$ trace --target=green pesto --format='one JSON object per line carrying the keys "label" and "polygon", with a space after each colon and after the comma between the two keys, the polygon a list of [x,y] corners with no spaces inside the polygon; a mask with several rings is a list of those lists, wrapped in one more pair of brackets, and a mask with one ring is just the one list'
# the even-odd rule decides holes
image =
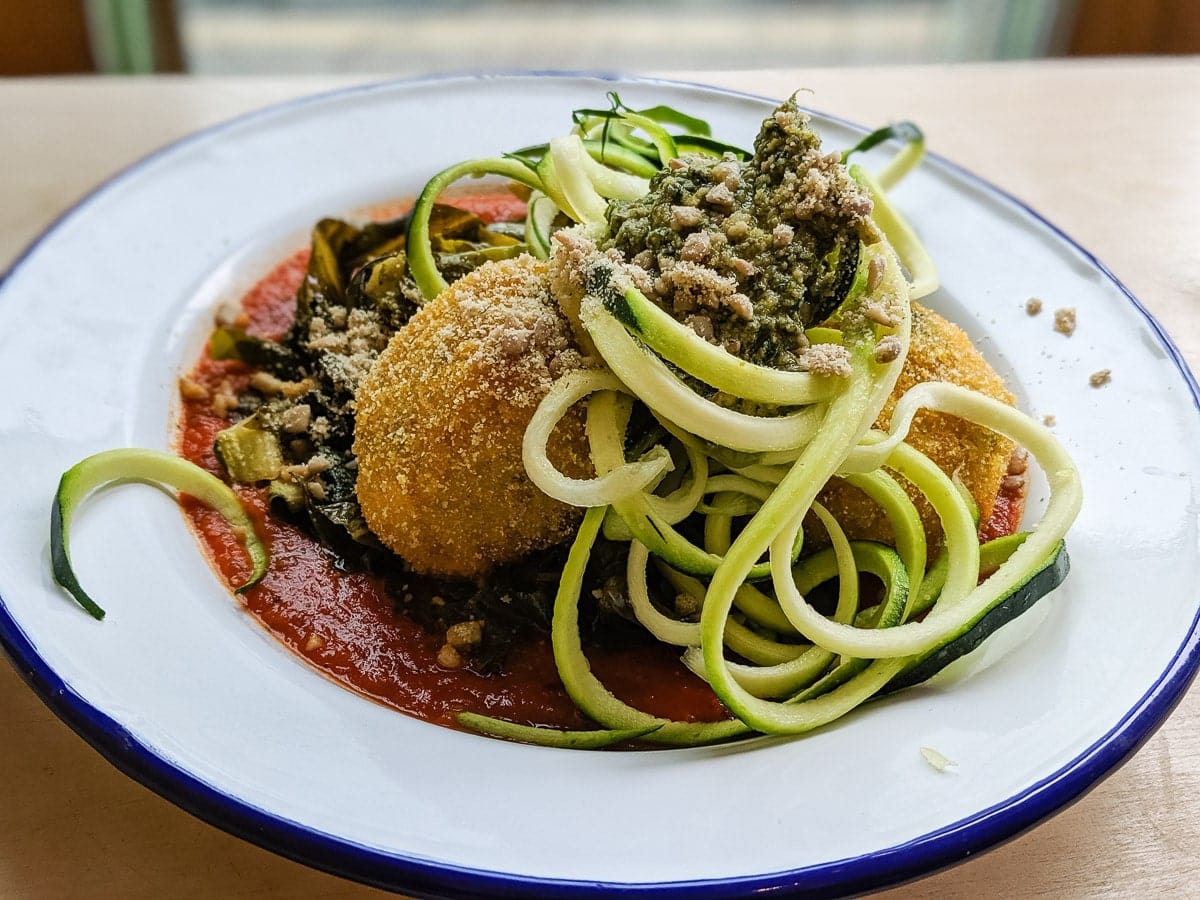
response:
{"label": "green pesto", "polygon": [[[649,194],[637,200],[613,202],[608,209],[609,235],[601,249],[618,248],[627,259],[647,271],[655,300],[680,320],[711,326],[713,340],[746,360],[783,369],[800,368],[796,350],[803,345],[802,330],[830,316],[846,296],[858,261],[860,243],[866,235],[871,202],[840,162],[839,154],[824,154],[806,115],[790,99],[762,124],[752,160],[741,162],[734,157],[682,156],[652,179]],[[722,297],[696,289],[680,272],[694,273],[696,265],[708,270],[708,277],[724,284]]]}

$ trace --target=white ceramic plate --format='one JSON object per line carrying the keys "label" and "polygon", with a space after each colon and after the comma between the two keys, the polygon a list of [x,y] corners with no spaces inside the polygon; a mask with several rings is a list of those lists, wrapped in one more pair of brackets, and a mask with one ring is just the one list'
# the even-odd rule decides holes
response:
{"label": "white ceramic plate", "polygon": [[[430,174],[452,161],[535,143],[568,127],[571,108],[599,105],[613,88],[631,105],[670,104],[711,119],[717,134],[747,144],[770,106],[763,100],[686,85],[581,76],[433,79],[353,90],[274,108],[200,134],[133,166],[66,215],[14,266],[0,290],[0,435],[8,474],[0,527],[0,638],[19,668],[51,707],[125,772],[209,821],[281,853],[351,877],[415,893],[536,896],[589,895],[619,886],[706,897],[770,888],[848,892],[909,877],[977,852],[1033,824],[1081,794],[1134,751],[1167,714],[1197,669],[1197,509],[1192,481],[1200,446],[1195,384],[1165,334],[1101,265],[1027,208],[949,163],[933,159],[895,192],[940,266],[944,288],[930,301],[968,329],[1034,413],[1051,415],[1083,472],[1086,505],[1068,540],[1074,568],[1064,588],[1035,608],[1015,647],[986,646],[966,667],[798,740],[754,740],[716,749],[578,754],[511,744],[424,724],[357,697],[304,666],[265,634],[215,580],[171,500],[154,491],[130,486],[84,508],[72,537],[77,570],[110,615],[95,623],[54,587],[48,572],[48,507],[60,472],[93,451],[125,445],[169,446],[177,375],[198,353],[218,301],[239,295],[323,215],[414,192]],[[1079,331],[1068,340],[1022,308],[1032,295],[1079,312]],[[861,132],[843,123],[820,118],[830,146],[849,146]],[[919,749],[932,746],[958,764],[942,773],[923,762]],[[1111,367],[1111,385],[1089,388],[1089,373]]]}

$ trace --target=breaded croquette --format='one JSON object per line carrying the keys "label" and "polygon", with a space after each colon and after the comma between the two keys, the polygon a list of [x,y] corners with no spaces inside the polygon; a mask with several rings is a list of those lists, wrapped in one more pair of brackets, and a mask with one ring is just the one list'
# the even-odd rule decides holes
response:
{"label": "breaded croquette", "polygon": [[[393,338],[361,385],[356,401],[357,493],[366,522],[381,541],[416,570],[428,574],[470,577],[570,537],[583,512],[546,496],[527,478],[522,461],[522,438],[533,413],[557,376],[583,363],[569,325],[548,294],[545,263],[522,257],[481,266],[425,305]],[[592,477],[581,413],[574,410],[559,426],[550,445],[550,458],[561,471],[574,477]]]}
{"label": "breaded croquette", "polygon": [[[898,382],[875,425],[886,429],[898,399],[911,387],[925,381],[949,381],[1012,405],[1015,401],[998,374],[990,366],[961,329],[933,311],[914,303],[912,307],[912,333],[909,351]],[[988,521],[1013,451],[1011,442],[991,431],[946,414],[920,410],[915,417],[906,442],[930,457],[945,473],[958,477],[970,492],[979,511],[981,521]],[[891,525],[876,505],[857,490],[837,480],[824,490],[818,500],[834,511],[849,537],[893,542]],[[931,508],[922,498],[916,501],[932,548],[940,544],[941,527]],[[820,543],[822,535],[814,535]]]}

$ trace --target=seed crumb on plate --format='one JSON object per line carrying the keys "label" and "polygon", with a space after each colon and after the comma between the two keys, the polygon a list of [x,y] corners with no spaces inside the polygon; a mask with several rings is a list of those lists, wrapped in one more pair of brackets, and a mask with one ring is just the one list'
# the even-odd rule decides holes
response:
{"label": "seed crumb on plate", "polygon": [[1054,314],[1054,330],[1067,336],[1071,336],[1074,332],[1076,328],[1076,310],[1072,307],[1057,309]]}

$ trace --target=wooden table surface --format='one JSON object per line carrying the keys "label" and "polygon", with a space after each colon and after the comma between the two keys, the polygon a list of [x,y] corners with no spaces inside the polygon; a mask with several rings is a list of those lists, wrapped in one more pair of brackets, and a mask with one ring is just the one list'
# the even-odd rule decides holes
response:
{"label": "wooden table surface", "polygon": [[[1200,358],[1200,60],[1186,59],[706,73],[680,77],[780,97],[801,86],[812,90],[810,105],[868,125],[905,117],[922,123],[930,148],[972,169],[1032,205],[1099,257],[1163,323],[1196,371]],[[359,898],[383,894],[280,858],[210,827],[121,775],[49,712],[9,666],[0,663],[0,782],[0,898],[96,897]],[[1138,755],[1078,803],[1031,832],[974,860],[883,894],[893,898],[1007,896],[1193,896],[1200,892],[1200,690],[1193,690]],[[290,97],[352,83],[355,78],[11,80],[0,85],[0,266],[7,266],[25,244],[75,200],[106,177],[158,146],[224,118]]]}

